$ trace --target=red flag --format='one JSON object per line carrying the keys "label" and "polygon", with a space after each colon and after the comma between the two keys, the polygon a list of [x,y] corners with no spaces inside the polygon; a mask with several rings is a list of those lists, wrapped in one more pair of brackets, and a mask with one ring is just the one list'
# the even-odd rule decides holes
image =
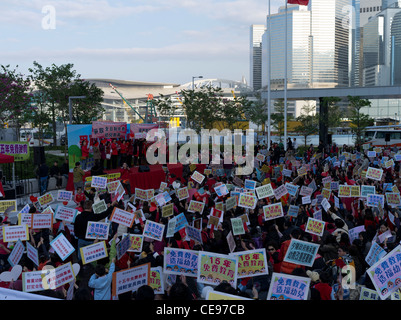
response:
{"label": "red flag", "polygon": [[288,4],[295,4],[304,5],[304,6],[308,5],[309,1],[310,0],[288,0],[288,2],[287,0]]}

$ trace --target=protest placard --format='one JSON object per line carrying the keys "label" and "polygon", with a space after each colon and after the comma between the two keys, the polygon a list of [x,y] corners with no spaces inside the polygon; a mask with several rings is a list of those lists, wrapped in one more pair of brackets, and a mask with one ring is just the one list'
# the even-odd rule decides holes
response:
{"label": "protest placard", "polygon": [[237,272],[238,272],[237,277],[238,279],[250,277],[259,276],[264,274],[268,274],[268,267],[266,255],[266,251],[265,247],[260,249],[250,250],[239,252],[230,253],[230,256],[236,256],[238,261]]}
{"label": "protest placard", "polygon": [[205,176],[201,174],[197,171],[194,171],[192,175],[191,174],[191,179],[192,179],[198,183],[201,184],[205,178]]}
{"label": "protest placard", "polygon": [[365,261],[371,266],[372,266],[377,262],[388,253],[377,243],[378,242],[373,241],[368,253],[365,258]]}
{"label": "protest placard", "polygon": [[372,167],[368,167],[367,173],[366,174],[366,178],[369,178],[378,181],[380,181],[382,177],[383,173],[383,169],[380,169]]}
{"label": "protest placard", "polygon": [[386,200],[388,205],[396,207],[401,205],[401,198],[399,193],[386,193]]}
{"label": "protest placard", "polygon": [[21,225],[11,226],[4,225],[2,229],[2,234],[3,242],[15,242],[19,240],[24,241],[28,241],[29,239],[29,232],[28,225],[24,224]]}
{"label": "protest placard", "polygon": [[39,256],[38,249],[33,246],[30,242],[26,242],[26,253],[28,258],[33,262],[35,266],[39,266]]}
{"label": "protest placard", "polygon": [[4,213],[9,207],[13,207],[11,209],[11,212],[13,212],[17,211],[17,200],[0,200],[0,212]]}
{"label": "protest placard", "polygon": [[31,224],[32,222],[31,227],[33,229],[51,229],[53,226],[53,214],[51,213],[35,213],[32,215]]}
{"label": "protest placard", "polygon": [[177,190],[177,196],[180,201],[185,199],[189,198],[188,188],[186,187],[184,187]]}
{"label": "protest placard", "polygon": [[106,188],[107,182],[107,177],[97,176],[92,176],[91,187],[95,188],[104,189]]}
{"label": "protest placard", "polygon": [[278,187],[279,188],[274,189],[274,195],[276,199],[277,200],[278,200],[284,196],[288,193],[288,191],[285,185],[282,185]]}
{"label": "protest placard", "polygon": [[263,207],[264,216],[266,221],[278,218],[284,216],[283,210],[281,202],[277,203],[276,203],[264,206]]}
{"label": "protest placard", "polygon": [[237,217],[238,218],[231,218],[232,231],[234,236],[239,235],[245,234],[245,230],[244,225],[241,218]]}
{"label": "protest placard", "polygon": [[14,245],[14,246],[10,254],[8,255],[7,260],[11,266],[12,267],[13,267],[18,264],[21,259],[23,254],[24,254],[25,247],[21,240],[19,238]]}
{"label": "protest placard", "polygon": [[391,294],[393,292],[397,290],[401,287],[401,268],[399,267],[399,263],[401,259],[401,246],[399,245],[389,253],[374,264],[366,271],[370,278],[376,290],[380,296],[382,300],[387,299]]}
{"label": "protest placard", "polygon": [[63,261],[72,254],[75,250],[74,246],[72,245],[64,235],[65,234],[60,233],[59,235],[50,242],[50,245],[58,255],[61,259]]}
{"label": "protest placard", "polygon": [[358,226],[351,229],[349,229],[348,234],[350,241],[350,243],[353,243],[354,240],[358,238],[360,232],[366,231],[364,225],[360,225],[362,226]]}
{"label": "protest placard", "polygon": [[127,227],[131,227],[133,224],[135,217],[134,213],[123,210],[119,208],[115,207],[113,210],[110,218],[110,222],[114,222],[122,225]]}
{"label": "protest placard", "polygon": [[[139,253],[142,252],[143,242],[143,235],[135,234],[128,234],[130,238],[130,246],[127,251],[128,252],[135,252]],[[125,233],[124,235],[126,235]]]}
{"label": "protest placard", "polygon": [[129,248],[130,250],[131,243],[129,235],[123,235],[121,241],[119,241],[116,245],[116,256],[117,260],[120,260],[127,251]]}
{"label": "protest placard", "polygon": [[145,237],[159,241],[162,241],[163,235],[164,230],[165,226],[164,224],[157,223],[153,221],[149,220],[146,220],[145,227],[143,233],[143,234]]}
{"label": "protest placard", "polygon": [[102,201],[95,202],[92,206],[92,209],[95,214],[98,214],[103,212],[107,210],[108,208],[108,207],[104,199],[100,200]]}
{"label": "protest placard", "polygon": [[165,293],[164,288],[164,281],[163,276],[162,267],[153,267],[155,268],[151,268],[149,280],[149,286],[154,290],[154,294],[163,294]]}
{"label": "protest placard", "polygon": [[314,261],[320,245],[313,243],[292,238],[291,241],[283,261],[291,263],[305,266],[310,267],[313,265]]}
{"label": "protest placard", "polygon": [[63,220],[66,221],[73,223],[78,212],[75,208],[67,207],[59,205],[58,205],[55,212],[54,217],[55,219],[63,221]]}
{"label": "protest placard", "polygon": [[310,204],[311,202],[311,196],[306,196],[302,197],[302,202],[303,206],[305,204]]}
{"label": "protest placard", "polygon": [[359,300],[368,300],[366,301],[380,300],[380,297],[377,291],[375,290],[369,289],[365,287],[361,287],[360,295],[359,296]]}
{"label": "protest placard", "polygon": [[38,201],[41,206],[44,207],[46,205],[48,205],[54,202],[54,199],[52,193],[48,192],[50,193],[47,193],[42,196],[38,197]]}
{"label": "protest placard", "polygon": [[299,212],[299,206],[295,205],[290,205],[288,210],[287,215],[291,217],[297,217]]}
{"label": "protest placard", "polygon": [[322,236],[324,231],[325,226],[325,222],[320,220],[315,219],[310,217],[308,217],[307,225],[304,231],[315,235]]}
{"label": "protest placard", "polygon": [[256,196],[248,195],[244,193],[241,193],[239,197],[238,204],[238,206],[243,208],[254,209],[256,206],[258,200]]}
{"label": "protest placard", "polygon": [[248,179],[245,179],[244,183],[244,187],[249,190],[255,190],[256,185],[256,181]]}
{"label": "protest placard", "polygon": [[212,285],[217,285],[225,281],[229,283],[232,287],[236,288],[237,281],[238,267],[238,261],[237,257],[204,251],[199,251],[198,265],[197,282]]}
{"label": "protest placard", "polygon": [[67,263],[63,264],[56,268],[47,269],[43,269],[39,271],[25,272],[22,273],[22,284],[24,292],[31,292],[47,290],[54,290],[76,279],[73,267],[70,261]]}
{"label": "protest placard", "polygon": [[109,193],[111,194],[115,192],[120,185],[122,183],[118,180],[114,180],[116,181],[112,181],[108,183],[107,184],[106,186]]}
{"label": "protest placard", "polygon": [[225,202],[226,211],[228,211],[232,209],[236,208],[237,204],[237,197],[233,196],[235,197],[229,197]]}
{"label": "protest placard", "polygon": [[129,291],[134,292],[140,287],[149,284],[150,273],[151,265],[150,263],[146,263],[141,265],[119,271],[114,272],[112,276],[112,295],[117,296],[124,293]]}
{"label": "protest placard", "polygon": [[207,291],[207,292],[205,300],[207,301],[211,301],[232,300],[236,300],[234,301],[241,300],[252,300],[252,299],[241,296],[230,294],[218,291],[212,290]]}
{"label": "protest placard", "polygon": [[353,197],[360,197],[360,186],[358,185],[352,185],[351,188],[350,196]]}
{"label": "protest placard", "polygon": [[147,199],[147,192],[144,190],[139,188],[135,188],[135,198],[141,200],[146,201]]}
{"label": "protest placard", "polygon": [[82,261],[83,264],[91,263],[92,262],[108,257],[108,253],[105,240],[100,242],[97,242],[93,244],[85,246],[80,248],[80,254]]}
{"label": "protest placard", "polygon": [[205,206],[205,203],[201,201],[199,201],[191,200],[187,211],[192,213],[199,212],[201,214],[202,214]]}
{"label": "protest placard", "polygon": [[311,279],[309,277],[305,277],[295,276],[287,274],[281,273],[273,273],[268,293],[267,300],[307,300],[310,286]]}
{"label": "protest placard", "polygon": [[351,195],[351,186],[349,185],[339,185],[338,197],[350,197]]}
{"label": "protest placard", "polygon": [[188,224],[185,228],[186,234],[188,238],[194,240],[194,241],[199,243],[202,244],[202,240],[201,229],[199,229],[189,225]]}
{"label": "protest placard", "polygon": [[88,221],[86,232],[85,239],[90,239],[107,240],[109,235],[110,223],[94,221]]}
{"label": "protest placard", "polygon": [[384,204],[384,195],[378,194],[368,194],[367,197],[367,206],[374,207],[379,207],[383,208]]}
{"label": "protest placard", "polygon": [[305,186],[302,186],[300,190],[299,195],[304,196],[311,196],[313,192],[313,189],[309,187]]}
{"label": "protest placard", "polygon": [[269,183],[262,186],[255,188],[255,189],[258,199],[263,199],[265,198],[274,196],[274,191],[270,183]]}
{"label": "protest placard", "polygon": [[56,196],[57,201],[71,201],[73,198],[73,193],[72,191],[62,190],[58,190],[57,197]]}
{"label": "protest placard", "polygon": [[168,204],[167,204],[162,207],[162,217],[166,218],[167,217],[172,216],[174,213],[174,206],[173,208],[174,204],[172,203]]}
{"label": "protest placard", "polygon": [[286,188],[288,193],[292,196],[295,197],[297,196],[297,194],[299,187],[300,186],[296,185],[286,182],[285,185]]}
{"label": "protest placard", "polygon": [[361,188],[361,192],[360,197],[365,198],[367,198],[368,194],[375,194],[375,186],[366,185],[362,185]]}
{"label": "protest placard", "polygon": [[165,246],[163,257],[164,260],[163,265],[163,272],[167,274],[182,275],[193,277],[197,277],[198,267],[198,259],[199,251],[166,247]]}

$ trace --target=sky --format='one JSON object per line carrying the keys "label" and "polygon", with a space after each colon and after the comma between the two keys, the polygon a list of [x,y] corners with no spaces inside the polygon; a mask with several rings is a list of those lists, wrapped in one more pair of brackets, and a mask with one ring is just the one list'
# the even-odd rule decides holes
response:
{"label": "sky", "polygon": [[[44,67],[72,63],[77,72],[83,79],[100,78],[179,84],[191,82],[193,77],[218,78],[241,81],[243,76],[249,82],[250,26],[254,24],[265,24],[269,0],[75,0],[0,0],[0,65],[9,65],[25,75],[29,73],[29,69],[35,60]],[[286,0],[271,0],[271,12],[275,14],[279,5],[284,5]]]}

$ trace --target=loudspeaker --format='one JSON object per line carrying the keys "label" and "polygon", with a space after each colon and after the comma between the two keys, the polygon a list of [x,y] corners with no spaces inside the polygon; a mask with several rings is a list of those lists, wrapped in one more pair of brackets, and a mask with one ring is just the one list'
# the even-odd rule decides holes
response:
{"label": "loudspeaker", "polygon": [[33,147],[34,159],[34,164],[37,165],[44,163],[46,161],[45,158],[45,154],[43,145],[38,147]]}
{"label": "loudspeaker", "polygon": [[145,165],[140,165],[142,166],[139,166],[138,172],[148,172],[150,171],[149,166]]}
{"label": "loudspeaker", "polygon": [[10,188],[4,187],[4,198],[7,200],[11,200],[16,199],[16,190],[12,188]]}
{"label": "loudspeaker", "polygon": [[327,142],[330,146],[332,143],[332,134],[328,134],[327,137]]}
{"label": "loudspeaker", "polygon": [[385,141],[388,142],[390,141],[390,133],[386,133],[385,136]]}

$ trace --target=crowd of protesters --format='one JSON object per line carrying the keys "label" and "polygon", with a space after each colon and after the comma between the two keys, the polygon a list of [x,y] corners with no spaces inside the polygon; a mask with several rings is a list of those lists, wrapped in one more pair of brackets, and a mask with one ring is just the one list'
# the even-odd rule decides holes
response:
{"label": "crowd of protesters", "polygon": [[[401,241],[401,232],[399,226],[399,209],[385,204],[382,213],[376,208],[368,207],[363,199],[358,197],[341,198],[339,208],[335,207],[333,196],[337,194],[337,190],[332,190],[329,210],[322,210],[322,219],[325,223],[325,230],[321,238],[305,231],[306,222],[320,207],[309,204],[303,205],[300,196],[293,197],[287,194],[277,201],[274,197],[259,199],[255,209],[246,209],[238,206],[225,212],[222,223],[212,231],[208,228],[208,217],[217,202],[224,202],[229,196],[218,197],[213,187],[222,183],[232,188],[245,186],[234,182],[236,164],[228,165],[224,164],[216,169],[211,164],[212,173],[207,176],[200,185],[191,179],[192,171],[190,165],[184,165],[182,177],[177,177],[166,170],[165,181],[174,205],[174,216],[184,213],[189,224],[201,217],[202,243],[183,239],[178,231],[172,238],[164,237],[162,241],[146,240],[141,253],[128,252],[117,261],[115,250],[116,241],[121,240],[124,233],[143,234],[144,223],[134,223],[129,229],[112,221],[108,241],[109,257],[83,266],[79,254],[79,249],[95,241],[84,238],[88,221],[100,221],[111,216],[114,206],[129,211],[131,203],[137,210],[141,209],[147,219],[166,225],[172,217],[164,218],[156,201],[143,201],[130,196],[135,192],[126,188],[126,197],[114,202],[108,192],[96,195],[107,203],[109,209],[99,214],[93,214],[92,207],[96,190],[85,191],[81,176],[74,184],[75,193],[74,204],[80,212],[73,223],[73,228],[68,228],[66,223],[56,220],[51,230],[31,230],[30,242],[40,251],[40,263],[37,267],[24,255],[20,262],[24,271],[40,270],[47,266],[57,266],[69,262],[81,264],[81,269],[76,280],[73,299],[78,300],[111,299],[111,276],[113,272],[148,263],[153,267],[163,267],[163,253],[165,247],[206,251],[221,254],[229,254],[230,250],[226,238],[232,229],[230,219],[247,213],[250,223],[245,234],[235,237],[237,251],[265,248],[269,270],[268,274],[247,278],[239,279],[235,287],[225,282],[214,286],[214,290],[243,297],[264,300],[267,296],[273,272],[282,273],[311,278],[308,300],[358,300],[361,286],[374,290],[374,285],[365,271],[370,267],[365,259],[373,242],[377,242],[388,253]],[[288,182],[301,186],[309,186],[313,180],[317,186],[310,198],[314,199],[323,191],[322,179],[329,176],[340,184],[361,185],[374,185],[377,193],[384,194],[383,183],[393,183],[401,191],[400,163],[396,161],[394,166],[385,169],[381,182],[368,179],[361,173],[369,166],[380,168],[382,158],[398,152],[396,147],[383,148],[383,152],[375,158],[367,158],[365,150],[358,146],[314,145],[302,149],[295,140],[289,139],[286,145],[272,142],[269,150],[264,141],[255,145],[255,155],[262,154],[266,156],[265,161],[256,161],[252,175],[238,176],[241,180],[250,179],[256,181],[258,186],[270,182],[274,189]],[[116,141],[97,141],[92,148],[95,162],[102,169],[128,168],[141,163],[142,146],[130,140]],[[205,300],[205,293],[211,286],[198,283],[194,277],[179,276],[166,288],[164,294],[155,294],[148,284],[135,291],[120,295],[117,299],[154,300]],[[290,242],[294,238],[320,245],[313,266],[307,267],[283,261]],[[64,234],[77,251],[63,262],[50,248],[49,242],[60,233]],[[264,220],[263,206],[281,201],[285,216],[272,220]],[[346,265],[350,265],[357,271],[352,289],[343,288],[339,280]],[[7,258],[12,249],[0,240],[1,271],[11,270]],[[205,207],[202,214],[187,212],[190,200],[204,201]],[[36,293],[65,299],[68,284],[56,290],[49,290]],[[177,189],[188,185],[193,184],[189,198],[179,201],[175,193]],[[365,231],[361,232],[356,240],[350,241],[349,230],[358,226],[365,226]],[[310,169],[303,177],[297,174],[296,160],[301,164],[310,164]],[[0,283],[2,287],[21,290],[21,278],[16,281]],[[300,209],[296,218],[285,215],[290,205],[298,205]],[[344,154],[357,155],[354,160],[329,161],[333,156],[337,160]],[[31,202],[30,213],[36,213],[43,209]],[[392,234],[381,242],[379,236],[389,230]],[[77,170],[87,169],[85,161],[76,164]],[[11,223],[6,215],[1,221],[2,226]],[[291,176],[282,175],[283,169],[291,170]],[[390,219],[390,213],[396,218]]]}

